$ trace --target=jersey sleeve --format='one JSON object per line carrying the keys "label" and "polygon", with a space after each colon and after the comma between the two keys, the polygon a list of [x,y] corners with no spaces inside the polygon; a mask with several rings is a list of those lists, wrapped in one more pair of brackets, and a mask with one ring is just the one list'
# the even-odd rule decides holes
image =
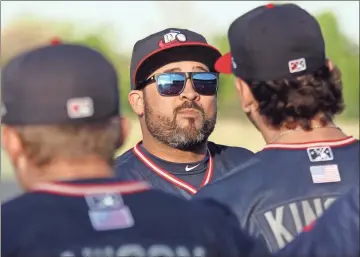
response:
{"label": "jersey sleeve", "polygon": [[357,186],[334,202],[332,206],[318,219],[310,229],[301,233],[297,238],[278,253],[277,257],[285,257],[290,256],[295,257],[310,256],[325,257],[334,256],[355,257],[359,256],[359,194],[359,186]]}

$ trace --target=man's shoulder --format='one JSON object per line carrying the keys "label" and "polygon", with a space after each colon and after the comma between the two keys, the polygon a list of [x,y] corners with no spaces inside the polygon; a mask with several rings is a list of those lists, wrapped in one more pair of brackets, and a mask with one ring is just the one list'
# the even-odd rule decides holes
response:
{"label": "man's shoulder", "polygon": [[133,148],[131,148],[119,156],[114,160],[114,168],[116,176],[125,179],[131,180],[135,180],[144,179],[146,168],[135,154],[133,150]]}
{"label": "man's shoulder", "polygon": [[34,226],[39,223],[46,214],[43,212],[46,207],[52,204],[52,208],[48,208],[56,212],[56,206],[51,199],[44,198],[37,194],[29,193],[24,194],[6,202],[1,205],[2,231],[6,231],[6,233],[12,233],[11,231],[22,228],[21,229],[25,234],[33,229],[33,225]]}
{"label": "man's shoulder", "polygon": [[116,157],[114,163],[115,163],[115,167],[125,165],[131,164],[135,159],[136,161],[136,156],[133,151],[133,148],[131,148],[129,149],[120,155]]}
{"label": "man's shoulder", "polygon": [[216,162],[219,161],[225,165],[224,167],[229,170],[232,169],[238,165],[243,163],[247,161],[255,155],[253,152],[247,149],[242,147],[232,146],[223,145],[208,141],[208,148],[213,157]]}
{"label": "man's shoulder", "polygon": [[220,144],[215,143],[211,141],[208,142],[208,147],[211,153],[216,154],[240,154],[248,156],[253,156],[254,154],[252,151],[243,147],[237,146],[232,146]]}
{"label": "man's shoulder", "polygon": [[[231,170],[226,174],[219,179],[214,183],[208,185],[201,189],[194,197],[194,199],[203,198],[214,198],[223,202],[226,202],[226,199],[232,199],[234,195],[238,195],[241,191],[245,192],[252,191],[249,187],[250,185],[253,189],[255,187],[258,180],[256,174],[254,177],[254,173],[262,170],[264,165],[260,159],[253,157]],[[226,190],[223,189],[226,188]]]}
{"label": "man's shoulder", "polygon": [[[2,215],[7,215],[17,211],[17,210],[21,209],[25,206],[31,206],[32,204],[37,205],[38,199],[37,195],[35,195],[31,193],[25,193],[12,199],[1,204],[1,209]],[[9,215],[10,217],[12,216],[10,215]]]}

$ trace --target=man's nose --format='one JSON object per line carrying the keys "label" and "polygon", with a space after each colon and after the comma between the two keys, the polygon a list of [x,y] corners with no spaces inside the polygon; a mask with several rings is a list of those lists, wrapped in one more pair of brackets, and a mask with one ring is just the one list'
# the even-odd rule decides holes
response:
{"label": "man's nose", "polygon": [[196,100],[201,96],[194,90],[191,79],[189,78],[187,78],[184,90],[183,91],[180,95],[180,98],[183,100],[187,99],[185,100],[194,101]]}

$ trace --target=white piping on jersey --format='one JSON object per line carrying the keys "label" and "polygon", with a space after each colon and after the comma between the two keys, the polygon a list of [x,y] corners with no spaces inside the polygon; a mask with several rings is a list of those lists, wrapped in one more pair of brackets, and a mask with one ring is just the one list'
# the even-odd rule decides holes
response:
{"label": "white piping on jersey", "polygon": [[[197,189],[185,182],[172,175],[168,172],[162,169],[154,163],[143,154],[139,148],[139,143],[141,142],[137,143],[133,149],[134,153],[138,156],[139,159],[156,173],[160,176],[167,180],[171,183],[175,185],[184,189],[193,194],[197,193]],[[212,177],[213,173],[213,158],[210,153],[209,149],[207,149],[209,156],[209,160],[208,167],[206,171],[205,177],[201,185],[201,187],[207,185],[210,181]]]}
{"label": "white piping on jersey", "polygon": [[136,182],[121,182],[110,184],[111,183],[105,184],[95,184],[91,185],[87,184],[75,184],[55,183],[45,183],[37,185],[32,191],[37,191],[58,194],[77,196],[81,196],[89,194],[117,193],[124,194],[129,194],[136,193],[150,189],[150,185],[148,183],[141,181]]}
{"label": "white piping on jersey", "polygon": [[350,136],[340,140],[334,140],[324,141],[314,142],[296,143],[290,144],[292,143],[286,144],[287,143],[279,144],[269,144],[264,147],[263,150],[276,148],[287,149],[303,149],[311,147],[327,146],[334,147],[338,147],[346,145],[353,143],[357,141],[357,139],[351,136]]}

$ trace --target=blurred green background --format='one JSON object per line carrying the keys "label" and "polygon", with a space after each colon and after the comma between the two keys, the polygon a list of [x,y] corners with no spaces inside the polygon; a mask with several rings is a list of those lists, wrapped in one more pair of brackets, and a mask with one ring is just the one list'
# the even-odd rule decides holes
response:
{"label": "blurred green background", "polygon": [[[133,129],[129,139],[124,147],[119,150],[118,154],[132,146],[137,141],[141,139],[141,135],[137,121],[130,109],[127,99],[130,86],[129,75],[130,56],[131,51],[120,51],[121,44],[118,40],[120,31],[116,30],[111,24],[100,24],[89,31],[83,22],[75,22],[64,19],[54,19],[48,16],[41,16],[25,10],[17,15],[13,15],[11,21],[7,22],[5,26],[1,25],[1,66],[14,55],[31,48],[46,44],[55,36],[59,37],[65,42],[75,42],[90,46],[104,53],[114,64],[118,70],[121,89],[122,108],[127,116],[131,118]],[[345,131],[357,137],[359,136],[359,46],[357,41],[345,34],[342,30],[336,15],[332,11],[324,10],[316,13],[316,17],[320,23],[326,41],[327,51],[327,56],[342,70],[346,108],[345,112],[338,118],[340,125],[344,126]],[[215,131],[211,138],[219,143],[234,145],[241,145],[255,151],[260,149],[264,144],[258,132],[253,129],[241,112],[233,84],[233,77],[221,75],[221,81],[218,100],[219,106],[219,121]],[[184,6],[177,5],[174,13],[174,4],[158,5],[170,20],[163,19],[162,26],[158,30],[173,26],[192,29],[191,24],[195,22],[206,22],[197,13],[197,9],[191,8],[191,3],[187,2]],[[217,47],[224,53],[229,50],[227,39],[227,28],[220,32],[216,30],[207,34],[208,41]],[[2,150],[1,155],[1,168],[2,176],[11,176],[12,169]],[[358,20],[354,19],[354,29],[359,29]],[[212,26],[211,20],[207,20],[208,26]],[[1,12],[7,12],[2,5]],[[143,21],[143,26],[147,26],[147,21]],[[130,22],[123,26],[132,26]],[[73,7],[69,1],[69,8]],[[46,8],[42,11],[46,14]],[[339,5],[344,4],[339,1]],[[183,12],[183,16],[178,15]]]}

